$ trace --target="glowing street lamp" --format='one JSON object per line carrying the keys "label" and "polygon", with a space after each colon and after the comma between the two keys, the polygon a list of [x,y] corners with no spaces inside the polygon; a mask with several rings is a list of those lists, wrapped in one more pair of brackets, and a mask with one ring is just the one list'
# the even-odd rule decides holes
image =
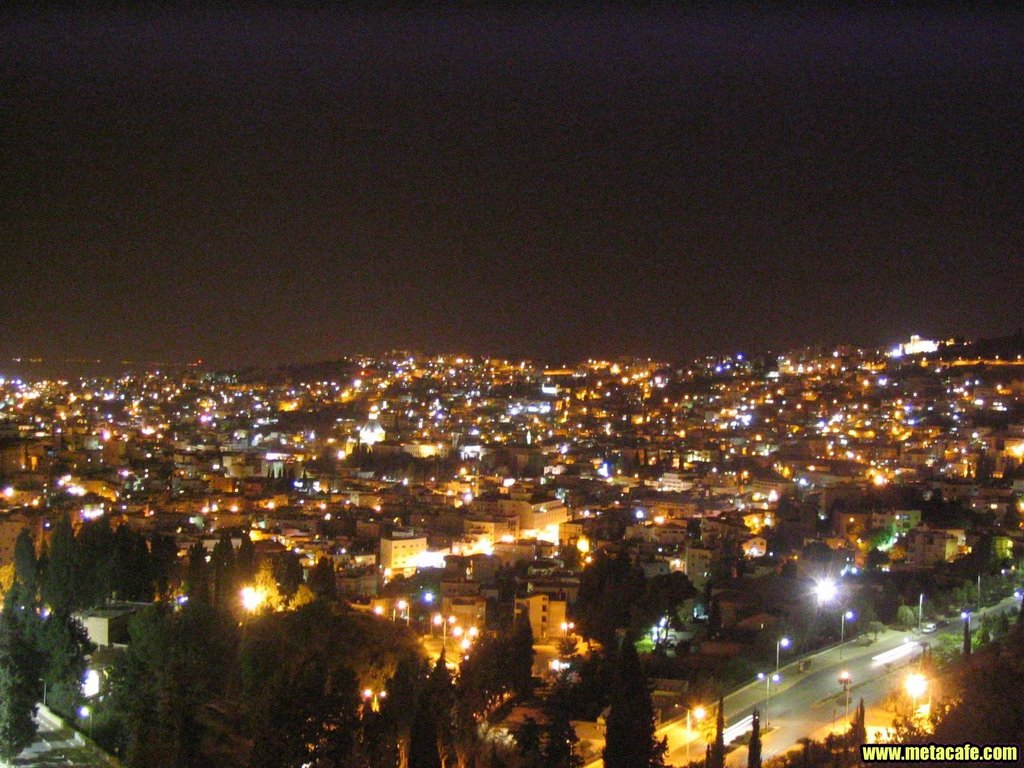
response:
{"label": "glowing street lamp", "polygon": [[781,676],[777,673],[769,675],[759,672],[756,679],[765,681],[766,689],[765,722],[765,727],[769,727],[770,695],[770,685],[773,683],[777,685],[781,682]]}
{"label": "glowing street lamp", "polygon": [[842,661],[843,653],[843,644],[845,641],[845,625],[846,621],[855,619],[855,615],[853,611],[846,610],[841,615],[841,638],[839,652],[840,650],[839,657]]}
{"label": "glowing street lamp", "polygon": [[814,592],[819,605],[823,605],[835,599],[838,593],[838,588],[834,580],[830,579],[824,579],[816,582]]}
{"label": "glowing street lamp", "polygon": [[372,711],[378,712],[380,707],[380,700],[386,698],[387,694],[386,690],[377,691],[367,688],[362,691],[362,698],[369,703]]}
{"label": "glowing street lamp", "polygon": [[[432,619],[434,626],[441,626],[442,630],[442,635],[443,647],[447,648],[447,640],[448,626],[450,625],[454,627],[458,630],[458,634],[461,635],[462,631],[462,627],[455,627],[458,620],[456,616],[452,615],[445,619],[441,613],[436,613]],[[454,629],[453,630],[453,634],[455,634]]]}
{"label": "glowing street lamp", "polygon": [[701,706],[696,706],[687,710],[687,729],[686,752],[686,758],[688,765],[690,762],[690,743],[693,738],[693,733],[692,720],[696,720],[698,723],[704,719],[707,714],[705,708]]}
{"label": "glowing street lamp", "polygon": [[776,649],[776,673],[778,673],[780,668],[780,652],[781,648],[788,648],[790,645],[790,640],[786,637],[782,637],[777,640]]}
{"label": "glowing street lamp", "polygon": [[849,723],[849,714],[850,692],[852,681],[850,673],[844,670],[839,674],[839,682],[843,689],[846,695],[845,716],[848,723]]}
{"label": "glowing street lamp", "polygon": [[259,611],[266,601],[267,594],[262,590],[251,587],[246,587],[241,590],[241,598],[242,604],[245,610],[250,613],[255,613]]}
{"label": "glowing street lamp", "polygon": [[918,715],[918,700],[922,698],[929,689],[928,680],[921,674],[915,673],[908,676],[905,681],[905,689],[907,693],[911,698],[913,705],[914,718]]}
{"label": "glowing street lamp", "polygon": [[92,735],[92,709],[88,706],[81,706],[78,711],[79,717],[83,720],[88,720],[88,728],[90,738]]}
{"label": "glowing street lamp", "polygon": [[404,612],[405,614],[407,625],[409,624],[409,603],[404,599],[400,599],[395,603],[395,607],[392,610],[392,621],[396,621],[396,609],[399,615]]}

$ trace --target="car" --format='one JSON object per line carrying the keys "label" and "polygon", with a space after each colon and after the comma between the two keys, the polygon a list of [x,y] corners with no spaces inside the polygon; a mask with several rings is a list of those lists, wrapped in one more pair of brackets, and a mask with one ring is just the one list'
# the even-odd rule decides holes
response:
{"label": "car", "polygon": [[937,624],[934,622],[928,622],[923,625],[922,629],[922,633],[929,634],[935,632],[937,628]]}

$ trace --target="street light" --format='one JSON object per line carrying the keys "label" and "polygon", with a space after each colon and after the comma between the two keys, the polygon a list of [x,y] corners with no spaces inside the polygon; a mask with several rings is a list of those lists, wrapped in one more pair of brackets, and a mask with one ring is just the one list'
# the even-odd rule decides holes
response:
{"label": "street light", "polygon": [[396,609],[399,614],[405,611],[407,626],[409,622],[409,613],[408,609],[409,607],[408,602],[404,599],[399,599],[392,611],[392,621],[396,621]]}
{"label": "street light", "polygon": [[846,695],[845,714],[848,726],[849,724],[849,714],[850,692],[852,680],[850,673],[844,670],[839,674],[839,681]]}
{"label": "street light", "polygon": [[776,649],[776,673],[778,673],[780,668],[780,652],[781,648],[788,648],[790,644],[790,640],[786,637],[782,637],[777,640]]}
{"label": "street light", "polygon": [[363,699],[370,703],[371,710],[375,712],[379,711],[380,706],[379,701],[387,696],[386,690],[377,691],[367,688],[362,691],[362,695]]}
{"label": "street light", "polygon": [[770,685],[773,683],[778,684],[781,680],[781,676],[777,673],[769,675],[762,673],[758,673],[757,680],[765,680],[766,690],[765,721],[765,727],[767,728],[770,723],[769,717],[770,707]]}
{"label": "street light", "polygon": [[266,595],[265,591],[251,587],[246,587],[241,590],[241,598],[242,604],[246,611],[250,613],[257,613],[263,605],[266,599]]}
{"label": "street light", "polygon": [[92,736],[92,709],[88,706],[80,706],[78,713],[81,719],[88,719],[88,727],[90,739]]}
{"label": "street light", "polygon": [[687,730],[686,753],[686,758],[688,765],[690,762],[690,743],[693,737],[693,733],[691,717],[699,723],[705,718],[706,712],[705,708],[701,706],[692,707],[687,710]]}
{"label": "street light", "polygon": [[839,657],[841,661],[843,657],[843,644],[845,641],[845,624],[847,620],[853,620],[855,616],[854,612],[848,610],[841,613],[841,637]]}
{"label": "street light", "polygon": [[[442,640],[443,648],[447,648],[447,632],[449,624],[454,626],[457,622],[457,617],[453,615],[448,617],[447,621],[440,613],[436,613],[432,619],[434,626],[441,626],[442,630]],[[457,628],[460,630],[459,634],[461,634],[461,628]]]}
{"label": "street light", "polygon": [[816,582],[814,593],[817,599],[819,605],[823,605],[834,600],[838,593],[838,589],[834,580],[830,579],[824,579]]}
{"label": "street light", "polygon": [[905,688],[912,700],[913,706],[913,715],[916,719],[918,712],[918,701],[929,689],[927,678],[917,672],[906,677]]}

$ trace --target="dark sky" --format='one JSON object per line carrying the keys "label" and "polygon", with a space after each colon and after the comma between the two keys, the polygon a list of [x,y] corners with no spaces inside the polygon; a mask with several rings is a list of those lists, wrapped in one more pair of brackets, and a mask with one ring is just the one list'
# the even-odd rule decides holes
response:
{"label": "dark sky", "polygon": [[0,354],[178,360],[201,357],[216,364],[309,360],[393,347],[574,357],[633,353],[678,358],[698,353],[840,341],[889,343],[910,333],[993,335],[1019,327],[1024,284],[1024,15],[1009,8],[762,12],[732,4],[707,10],[544,7],[380,12],[311,5],[183,10],[118,8],[3,11],[0,22]]}

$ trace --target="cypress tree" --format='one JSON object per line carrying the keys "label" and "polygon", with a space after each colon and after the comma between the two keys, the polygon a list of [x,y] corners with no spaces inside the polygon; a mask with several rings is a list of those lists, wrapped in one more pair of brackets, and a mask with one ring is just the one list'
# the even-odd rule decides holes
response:
{"label": "cypress tree", "polygon": [[568,709],[563,705],[556,705],[550,713],[551,720],[547,728],[547,735],[544,752],[545,765],[549,768],[581,768],[583,760],[576,750],[576,745],[579,739],[569,719]]}
{"label": "cypress tree", "polygon": [[254,546],[247,530],[242,535],[238,551],[236,554],[236,567],[239,579],[243,581],[250,581],[254,576],[256,571],[255,560],[255,551]]}
{"label": "cypress tree", "polygon": [[708,758],[708,768],[724,768],[725,764],[724,728],[724,698],[720,696],[716,718],[716,725],[715,738],[710,750]]}
{"label": "cypress tree", "polygon": [[77,566],[77,553],[76,542],[70,519],[66,512],[54,526],[45,570],[42,581],[42,597],[44,602],[56,611],[72,612],[76,608]]}
{"label": "cypress tree", "polygon": [[655,740],[655,727],[652,703],[633,640],[628,634],[623,640],[617,661],[606,728],[606,743],[603,754],[604,765],[608,768],[652,768],[663,765],[665,742]]}
{"label": "cypress tree", "polygon": [[236,596],[235,565],[235,559],[233,547],[229,536],[225,533],[220,538],[214,547],[211,556],[211,571],[213,586],[214,603],[218,608],[228,609]]}
{"label": "cypress tree", "polygon": [[510,683],[515,695],[521,698],[526,698],[531,695],[533,687],[533,679],[532,672],[534,656],[532,628],[530,624],[528,615],[524,612],[519,615],[515,621],[509,643],[508,659],[510,676]]}
{"label": "cypress tree", "polygon": [[210,601],[209,571],[205,547],[198,541],[188,549],[188,565],[186,581],[188,594],[190,601],[206,603]]}
{"label": "cypress tree", "polygon": [[866,712],[863,698],[861,697],[851,725],[850,735],[851,745],[856,746],[866,743],[867,739],[866,724]]}
{"label": "cypress tree", "polygon": [[29,529],[24,527],[20,532],[15,543],[14,557],[15,575],[16,580],[25,587],[28,592],[34,596],[39,587],[39,564],[36,553],[35,545]]}
{"label": "cypress tree", "polygon": [[437,723],[427,692],[423,691],[420,696],[411,726],[408,760],[408,768],[441,768],[441,762],[438,748],[437,729]]}
{"label": "cypress tree", "polygon": [[448,670],[445,655],[443,651],[431,672],[417,704],[416,713],[411,726],[409,753],[409,768],[441,768],[443,754],[445,766],[454,758],[455,720],[455,690],[450,671]]}
{"label": "cypress tree", "polygon": [[748,755],[747,764],[748,768],[761,768],[762,762],[762,744],[760,732],[760,718],[759,711],[755,709],[753,713],[752,724],[752,730],[748,746]]}

